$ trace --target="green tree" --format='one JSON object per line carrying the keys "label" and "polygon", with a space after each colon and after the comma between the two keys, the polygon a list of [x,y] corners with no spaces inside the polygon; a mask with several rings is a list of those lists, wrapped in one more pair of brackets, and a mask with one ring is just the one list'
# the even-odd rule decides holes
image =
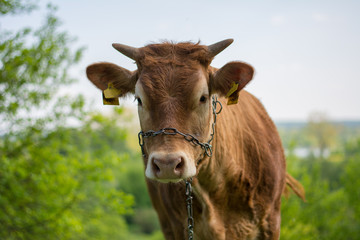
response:
{"label": "green tree", "polygon": [[310,142],[312,143],[310,147],[314,150],[318,150],[318,155],[320,159],[324,159],[326,150],[330,150],[330,148],[336,143],[337,130],[335,126],[329,122],[328,118],[325,113],[319,112],[315,112],[310,115],[308,122],[306,126],[305,131]]}
{"label": "green tree", "polygon": [[[106,143],[88,141],[99,129],[106,130],[108,123],[95,116],[87,118],[82,95],[73,97],[59,94],[59,89],[70,85],[74,80],[68,74],[70,67],[79,62],[83,49],[71,50],[72,38],[65,32],[59,32],[59,21],[55,14],[56,9],[48,5],[48,15],[43,25],[38,29],[25,28],[15,33],[1,30],[0,35],[0,203],[0,239],[123,239],[127,231],[127,227],[121,215],[129,212],[134,198],[120,190],[116,179],[121,163],[127,159],[128,155],[114,151],[114,145],[109,147]],[[34,5],[28,5],[21,1],[4,1],[0,2],[0,14],[17,14],[34,9]],[[126,151],[125,143],[126,133],[118,129],[117,144],[124,145],[123,150]],[[76,129],[70,127],[74,120],[79,125]],[[114,137],[109,131],[102,133]],[[86,124],[79,124],[84,120]]]}
{"label": "green tree", "polygon": [[1,121],[0,130],[2,134],[15,132],[31,126],[35,128],[45,128],[64,123],[72,117],[79,118],[83,116],[82,108],[84,101],[80,95],[72,99],[67,96],[57,96],[58,90],[63,86],[68,85],[75,81],[68,75],[68,71],[74,64],[78,63],[82,55],[83,49],[79,49],[73,53],[70,46],[73,40],[67,33],[58,31],[59,21],[54,14],[56,9],[49,5],[49,12],[43,25],[37,30],[26,28],[14,33],[7,31],[2,31],[0,35],[0,86],[2,93],[0,96],[0,117]]}

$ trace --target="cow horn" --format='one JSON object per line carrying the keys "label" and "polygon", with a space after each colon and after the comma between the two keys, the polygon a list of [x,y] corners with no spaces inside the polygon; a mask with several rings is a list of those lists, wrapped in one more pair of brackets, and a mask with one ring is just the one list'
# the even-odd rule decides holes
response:
{"label": "cow horn", "polygon": [[215,57],[216,55],[222,51],[231,44],[234,40],[232,39],[227,39],[222,41],[221,41],[214,44],[208,46],[208,50],[210,54],[211,57]]}
{"label": "cow horn", "polygon": [[137,60],[139,56],[139,52],[138,48],[131,47],[123,44],[113,43],[112,46],[118,51],[128,57],[136,61]]}

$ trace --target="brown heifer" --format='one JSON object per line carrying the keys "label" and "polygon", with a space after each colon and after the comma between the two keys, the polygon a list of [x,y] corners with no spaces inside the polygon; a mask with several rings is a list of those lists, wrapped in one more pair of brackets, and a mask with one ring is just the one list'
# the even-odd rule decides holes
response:
{"label": "brown heifer", "polygon": [[[280,212],[281,196],[286,183],[295,189],[299,188],[297,182],[287,174],[284,154],[281,142],[275,126],[259,100],[245,90],[240,91],[253,77],[254,69],[244,62],[231,62],[219,69],[210,66],[213,57],[231,44],[233,40],[229,39],[209,46],[190,43],[170,43],[152,44],[139,49],[119,44],[113,45],[117,50],[136,61],[138,69],[133,72],[110,63],[97,63],[87,67],[87,76],[97,87],[104,91],[111,83],[115,90],[112,97],[121,97],[129,93],[134,94],[138,102],[138,112],[141,126],[146,180],[153,205],[158,214],[162,229],[166,239],[187,239],[187,213],[185,205],[185,184],[182,180],[193,177],[194,200],[193,205],[195,224],[195,239],[203,240],[216,239],[220,240],[249,239],[278,239],[280,230]],[[219,115],[213,113],[213,107],[219,107],[219,103],[211,98],[216,95],[224,108]],[[214,119],[217,116],[215,132],[212,142],[212,156],[209,147]],[[225,96],[232,102],[239,102],[235,105],[227,106]],[[152,131],[163,129],[155,135]],[[176,133],[168,136],[168,131]],[[197,140],[189,142],[189,137]],[[209,153],[204,155],[204,149]]]}

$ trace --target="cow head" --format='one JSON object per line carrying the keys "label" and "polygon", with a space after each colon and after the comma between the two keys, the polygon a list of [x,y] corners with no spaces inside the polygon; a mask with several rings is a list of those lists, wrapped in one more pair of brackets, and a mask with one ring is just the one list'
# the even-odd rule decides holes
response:
{"label": "cow head", "polygon": [[[253,67],[241,62],[231,62],[218,69],[211,67],[210,64],[215,55],[223,50],[233,42],[232,38],[207,46],[190,43],[179,43],[175,44],[167,42],[159,44],[152,44],[139,49],[120,44],[113,44],[114,48],[125,55],[136,61],[138,69],[133,72],[111,63],[98,63],[88,66],[87,75],[91,82],[103,91],[108,88],[109,82],[117,90],[119,98],[129,94],[133,94],[138,104],[138,112],[142,131],[146,132],[150,130],[157,131],[164,128],[174,128],[183,133],[191,134],[202,142],[207,142],[210,138],[213,116],[211,96],[215,94],[221,97],[225,97],[231,88],[237,87],[231,91],[231,98],[238,97],[238,93],[253,77]],[[180,180],[195,176],[199,168],[198,163],[204,164],[207,159],[202,148],[187,141],[180,135],[170,135],[160,134],[155,137],[146,138],[144,142],[144,161],[146,168],[145,173],[148,178],[164,182],[176,182]]]}

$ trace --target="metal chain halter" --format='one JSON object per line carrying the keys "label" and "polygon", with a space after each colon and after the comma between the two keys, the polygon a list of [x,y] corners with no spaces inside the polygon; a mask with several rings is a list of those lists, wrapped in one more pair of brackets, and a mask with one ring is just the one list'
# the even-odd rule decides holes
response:
{"label": "metal chain halter", "polygon": [[[211,157],[213,152],[212,149],[212,145],[210,144],[214,137],[215,131],[215,125],[217,120],[217,116],[222,110],[222,105],[215,96],[212,96],[212,109],[214,117],[214,120],[212,124],[212,131],[210,135],[210,139],[206,142],[200,142],[197,138],[192,135],[187,133],[183,133],[179,131],[175,128],[169,128],[171,127],[161,129],[157,131],[150,130],[146,132],[140,131],[138,134],[139,144],[141,148],[143,158],[146,158],[144,147],[144,139],[150,137],[154,137],[162,134],[165,135],[174,135],[178,134],[184,137],[185,140],[195,145],[199,145],[204,151],[204,157]],[[194,230],[194,224],[192,202],[193,199],[192,194],[192,188],[191,184],[192,182],[192,178],[188,179],[190,180],[185,180],[185,185],[186,189],[185,193],[186,195],[186,201],[188,220],[187,218],[188,230],[188,240],[193,240]],[[220,107],[218,111],[217,109],[218,103]],[[200,159],[198,163],[202,160]]]}
{"label": "metal chain halter", "polygon": [[[204,157],[206,156],[211,157],[212,155],[212,145],[210,144],[214,137],[215,131],[215,126],[217,118],[217,114],[219,114],[222,110],[222,105],[217,99],[214,95],[212,98],[212,107],[214,118],[214,120],[212,126],[212,131],[210,135],[210,139],[206,142],[200,142],[196,137],[192,135],[187,133],[183,133],[174,128],[169,127],[161,129],[158,131],[150,130],[146,132],[140,131],[138,134],[139,145],[140,145],[143,157],[145,158],[146,156],[144,149],[144,142],[145,138],[152,137],[154,137],[162,134],[165,135],[174,135],[178,134],[184,137],[185,140],[195,145],[199,145],[205,151],[204,153]],[[219,104],[220,108],[221,109],[217,110],[217,104]]]}

